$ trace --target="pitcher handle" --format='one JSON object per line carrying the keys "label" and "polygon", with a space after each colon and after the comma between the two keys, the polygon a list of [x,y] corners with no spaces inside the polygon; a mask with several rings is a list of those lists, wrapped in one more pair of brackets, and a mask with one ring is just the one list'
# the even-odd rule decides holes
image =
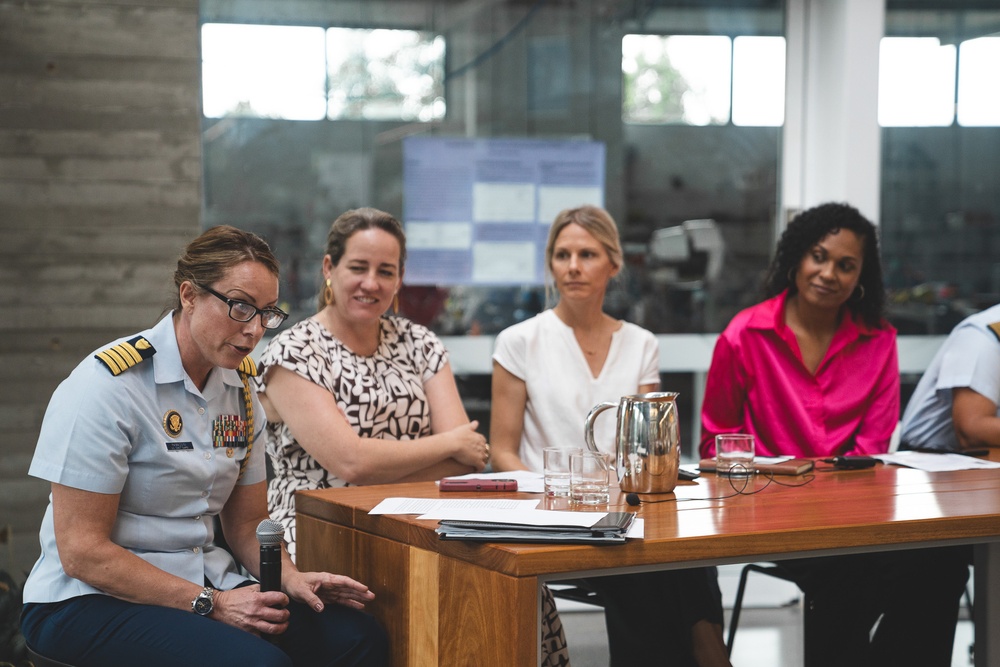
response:
{"label": "pitcher handle", "polygon": [[618,407],[619,403],[615,402],[603,402],[594,407],[589,413],[586,418],[585,425],[585,441],[591,451],[596,452],[600,451],[596,445],[594,438],[593,429],[594,421],[599,414],[605,410]]}

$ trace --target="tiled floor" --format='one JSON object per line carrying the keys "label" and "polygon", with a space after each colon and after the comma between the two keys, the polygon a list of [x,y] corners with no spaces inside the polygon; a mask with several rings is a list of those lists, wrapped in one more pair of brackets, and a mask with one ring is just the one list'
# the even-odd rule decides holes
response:
{"label": "tiled floor", "polygon": [[[802,634],[801,613],[798,603],[798,591],[794,585],[773,578],[752,576],[748,581],[739,628],[735,639],[732,661],[734,667],[797,667],[801,666]],[[566,633],[573,667],[608,667],[607,639],[602,611],[591,606],[558,600],[558,604]],[[963,609],[963,618],[958,624],[952,667],[969,667],[972,663],[968,650],[973,638],[972,622],[966,619]],[[739,575],[739,566],[720,567],[720,580],[727,617],[734,597]]]}

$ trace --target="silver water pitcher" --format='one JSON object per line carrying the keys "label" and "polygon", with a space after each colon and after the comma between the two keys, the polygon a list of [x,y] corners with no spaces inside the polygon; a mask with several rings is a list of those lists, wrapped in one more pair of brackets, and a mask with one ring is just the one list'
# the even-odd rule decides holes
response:
{"label": "silver water pitcher", "polygon": [[681,447],[676,399],[679,394],[672,392],[657,392],[624,396],[617,402],[604,402],[594,407],[587,416],[585,424],[586,443],[591,450],[598,451],[593,434],[594,421],[599,414],[608,409],[617,408],[617,420],[615,442],[617,472],[622,491],[638,493],[667,493],[673,491],[677,483]]}

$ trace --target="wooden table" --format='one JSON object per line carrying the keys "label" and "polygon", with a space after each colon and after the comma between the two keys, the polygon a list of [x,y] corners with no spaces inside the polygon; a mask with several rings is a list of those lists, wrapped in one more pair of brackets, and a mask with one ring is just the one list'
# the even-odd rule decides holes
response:
{"label": "wooden table", "polygon": [[[645,521],[645,538],[616,546],[485,544],[438,540],[435,521],[421,521],[409,515],[368,515],[368,511],[386,497],[540,497],[532,494],[440,494],[433,482],[308,491],[298,494],[298,564],[303,569],[345,573],[369,585],[377,597],[368,607],[382,621],[392,638],[393,665],[537,665],[539,640],[540,583],[576,577],[799,557],[958,544],[976,544],[976,666],[1000,667],[1000,470],[931,473],[881,464],[870,471],[817,471],[809,484],[793,488],[776,483],[802,483],[802,477],[778,477],[773,484],[759,474],[745,491],[761,490],[753,495],[734,495],[729,481],[709,473],[693,483],[681,483],[673,493],[645,499],[676,497],[678,501],[627,507],[621,494],[613,492],[609,510],[635,509]],[[566,508],[544,499],[540,507]]]}

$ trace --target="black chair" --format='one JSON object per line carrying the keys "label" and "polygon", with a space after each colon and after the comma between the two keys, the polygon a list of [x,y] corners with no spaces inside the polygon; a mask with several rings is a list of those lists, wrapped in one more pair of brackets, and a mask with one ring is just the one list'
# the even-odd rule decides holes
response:
{"label": "black chair", "polygon": [[556,588],[551,585],[549,587],[554,598],[564,599],[584,603],[599,607],[603,609],[604,605],[597,593],[589,589],[584,582],[577,580],[568,580],[559,582],[551,582],[558,586],[565,585],[565,588]]}
{"label": "black chair", "polygon": [[[795,583],[790,573],[785,570],[780,564],[760,564],[752,563],[743,567],[740,577],[729,625],[727,644],[727,651],[731,655],[741,613],[743,599],[748,576],[750,572],[755,572]],[[809,655],[810,614],[811,600],[807,594],[803,606],[804,611],[803,628],[803,640],[806,665],[810,664]]]}
{"label": "black chair", "polygon": [[34,666],[35,667],[73,667],[73,666],[41,655],[30,647],[27,647],[28,656]]}
{"label": "black chair", "polygon": [[[727,651],[731,655],[735,637],[740,617],[742,605],[748,574],[754,572],[778,578],[792,583],[796,583],[789,572],[778,563],[766,564],[752,564],[743,567],[739,581],[730,621],[727,642]],[[804,598],[803,609],[803,629],[804,665],[813,664],[815,659],[810,652],[810,645],[816,646],[814,642],[810,642],[812,599],[803,591]],[[964,595],[970,619],[974,618],[973,611],[973,602],[967,586]],[[970,648],[970,656],[974,650],[974,643]]]}

